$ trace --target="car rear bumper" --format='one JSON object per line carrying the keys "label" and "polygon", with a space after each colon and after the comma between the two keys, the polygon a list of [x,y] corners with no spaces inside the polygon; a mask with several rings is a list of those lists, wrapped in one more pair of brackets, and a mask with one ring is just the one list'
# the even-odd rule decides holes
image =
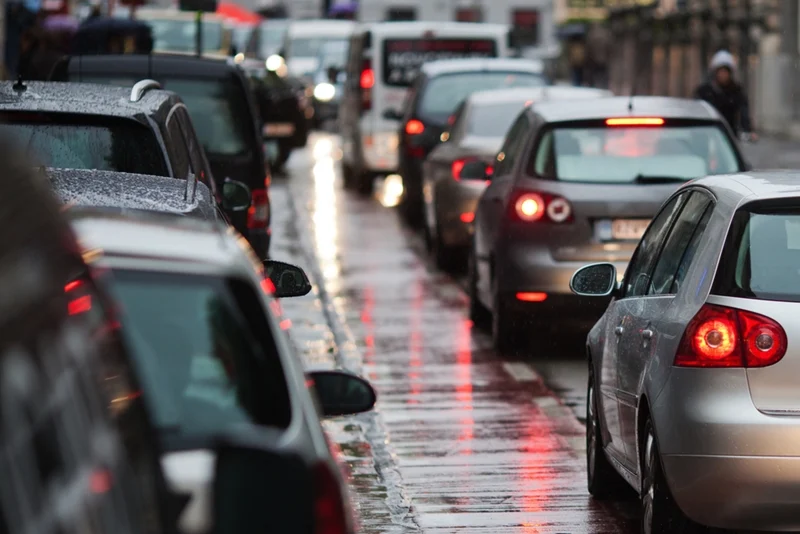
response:
{"label": "car rear bumper", "polygon": [[800,417],[768,415],[758,411],[751,400],[746,371],[740,368],[722,369],[698,369],[671,367],[661,390],[650,407],[667,482],[676,502],[686,515],[696,521],[713,527],[775,531],[800,531],[800,449]]}
{"label": "car rear bumper", "polygon": [[694,521],[712,527],[726,529],[741,529],[765,531],[800,531],[800,458],[779,457],[723,456],[699,456],[665,455],[662,460],[669,486],[681,510]]}
{"label": "car rear bumper", "polygon": [[398,159],[397,150],[398,140],[396,132],[377,132],[375,133],[362,135],[362,143],[364,159],[364,170],[370,174],[390,174],[395,172],[398,168]]}

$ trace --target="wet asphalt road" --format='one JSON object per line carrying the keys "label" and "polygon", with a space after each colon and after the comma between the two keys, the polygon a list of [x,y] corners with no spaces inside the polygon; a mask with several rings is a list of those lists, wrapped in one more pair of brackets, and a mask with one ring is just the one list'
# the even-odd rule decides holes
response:
{"label": "wet asphalt road", "polygon": [[379,198],[363,199],[342,190],[336,137],[324,134],[314,136],[308,149],[291,156],[288,178],[273,181],[273,258],[296,262],[308,270],[317,289],[312,297],[284,301],[283,308],[292,321],[291,334],[308,366],[343,365],[365,375],[379,391],[377,412],[327,423],[329,433],[342,449],[341,459],[347,466],[363,533],[421,532],[579,534],[584,533],[630,533],[638,531],[636,500],[613,505],[595,503],[585,491],[584,430],[575,413],[583,413],[585,368],[576,339],[564,339],[564,350],[537,362],[507,360],[494,353],[488,335],[473,328],[467,316],[467,299],[459,281],[436,271],[425,258],[419,238],[403,227],[394,211],[381,205]]}
{"label": "wet asphalt road", "polygon": [[[402,226],[394,210],[380,205],[387,192],[378,182],[375,198],[363,199],[342,190],[337,138],[320,133],[312,138],[309,148],[291,156],[288,175],[273,182],[273,257],[300,264],[309,272],[316,289],[311,296],[283,301],[283,309],[292,322],[290,334],[307,367],[343,366],[368,377],[379,392],[379,403],[374,413],[326,422],[326,430],[338,447],[363,533],[387,534],[413,532],[601,534],[638,532],[638,502],[635,498],[611,505],[590,501],[585,488],[583,419],[586,375],[579,332],[556,341],[554,350],[545,358],[511,361],[492,352],[489,336],[473,327],[467,316],[463,282],[438,272],[426,258],[420,238]],[[800,153],[789,151],[786,143],[767,140],[745,148],[755,166],[800,166]]]}

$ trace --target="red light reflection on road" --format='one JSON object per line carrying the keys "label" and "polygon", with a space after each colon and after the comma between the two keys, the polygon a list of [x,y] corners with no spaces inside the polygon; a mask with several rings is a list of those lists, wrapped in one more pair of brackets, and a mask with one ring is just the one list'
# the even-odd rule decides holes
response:
{"label": "red light reflection on road", "polygon": [[[550,496],[554,490],[554,480],[558,474],[554,471],[557,467],[547,464],[552,457],[550,451],[561,450],[564,446],[557,438],[558,433],[555,429],[549,430],[542,420],[536,421],[537,417],[532,417],[530,422],[526,426],[522,434],[524,453],[522,457],[522,464],[517,471],[519,483],[521,490],[518,494],[522,496],[520,507],[521,511],[531,515],[532,520],[550,508]],[[549,524],[545,521],[528,520],[522,522],[523,532],[527,534],[539,534],[544,526]]]}
{"label": "red light reflection on road", "polygon": [[364,355],[366,365],[373,365],[375,356],[375,328],[372,314],[375,306],[375,301],[374,288],[370,286],[365,288],[363,296],[363,306],[360,319],[364,326],[365,334],[364,340],[367,348]]}
{"label": "red light reflection on road", "polygon": [[407,404],[419,404],[418,398],[422,390],[422,384],[419,369],[422,365],[422,355],[423,347],[422,328],[423,306],[424,302],[423,287],[420,281],[416,280],[412,285],[413,295],[411,307],[411,318],[409,328],[410,333],[409,346],[409,370],[407,375],[409,380],[410,389]]}
{"label": "red light reflection on road", "polygon": [[461,445],[459,454],[472,455],[472,443],[474,435],[474,419],[472,415],[473,407],[473,390],[471,373],[472,369],[471,332],[472,322],[468,319],[460,320],[457,335],[456,370],[456,399],[459,405],[459,412],[464,415],[459,419],[460,433],[458,439]]}

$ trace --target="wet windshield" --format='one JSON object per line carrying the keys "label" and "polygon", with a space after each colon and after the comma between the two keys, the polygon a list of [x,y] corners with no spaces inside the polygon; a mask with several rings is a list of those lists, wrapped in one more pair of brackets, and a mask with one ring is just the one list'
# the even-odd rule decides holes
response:
{"label": "wet windshield", "polygon": [[419,114],[421,118],[435,123],[445,124],[448,118],[462,101],[473,92],[494,89],[531,86],[536,87],[544,86],[546,82],[543,76],[532,73],[506,72],[484,72],[477,71],[444,75],[433,78],[426,86],[419,107]]}
{"label": "wet windshield", "polygon": [[330,67],[336,67],[341,68],[346,64],[348,47],[348,42],[345,40],[340,40],[338,41],[328,41],[322,48],[320,54],[320,68],[323,69]]}
{"label": "wet windshield", "polygon": [[243,88],[233,79],[214,81],[179,79],[167,79],[164,84],[165,88],[178,94],[186,104],[199,139],[209,154],[228,156],[241,155],[249,152],[251,139],[254,134],[254,124]]}
{"label": "wet windshield", "polygon": [[492,137],[504,137],[513,121],[520,113],[524,106],[524,102],[515,102],[511,103],[477,105],[472,108],[468,119],[467,130],[469,135]]}
{"label": "wet windshield", "polygon": [[[196,44],[197,26],[194,20],[154,19],[143,19],[143,21],[151,27],[154,41],[154,50],[170,52],[192,52],[196,50]],[[221,22],[214,22],[202,21],[202,45],[204,50],[211,51],[216,51],[221,49],[223,45],[223,28]]]}
{"label": "wet windshield", "polygon": [[248,325],[247,314],[254,313],[243,296],[253,299],[254,293],[242,283],[211,276],[115,271],[113,287],[125,322],[125,337],[131,347],[157,427],[164,433],[186,436],[198,436],[253,422],[285,428],[289,419],[289,400],[283,373],[267,372],[279,360],[273,344],[266,352]]}
{"label": "wet windshield", "polygon": [[259,44],[261,58],[265,59],[269,56],[278,52],[282,45],[284,40],[286,31],[289,23],[276,21],[263,23],[260,27]]}
{"label": "wet windshield", "polygon": [[8,134],[21,143],[38,163],[53,168],[94,169],[165,176],[169,175],[165,161],[165,157],[152,131],[134,121],[126,119],[110,119],[88,116],[62,116],[38,114],[6,113],[0,115],[0,134]]}
{"label": "wet windshield", "polygon": [[290,40],[287,55],[289,57],[309,57],[316,58],[323,43],[328,42],[330,38],[320,37],[314,38],[294,38]]}
{"label": "wet windshield", "polygon": [[705,125],[699,126],[649,127],[558,128],[547,133],[540,142],[529,163],[529,173],[569,182],[627,183],[666,180],[685,181],[710,174],[734,173],[741,170],[732,142],[718,126]]}

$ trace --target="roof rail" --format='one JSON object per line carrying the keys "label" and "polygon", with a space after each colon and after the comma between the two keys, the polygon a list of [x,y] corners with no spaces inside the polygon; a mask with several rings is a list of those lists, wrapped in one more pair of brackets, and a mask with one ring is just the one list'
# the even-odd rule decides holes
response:
{"label": "roof rail", "polygon": [[130,99],[131,102],[138,102],[144,95],[148,90],[153,89],[161,89],[161,84],[155,80],[149,79],[143,79],[133,85],[131,92]]}

